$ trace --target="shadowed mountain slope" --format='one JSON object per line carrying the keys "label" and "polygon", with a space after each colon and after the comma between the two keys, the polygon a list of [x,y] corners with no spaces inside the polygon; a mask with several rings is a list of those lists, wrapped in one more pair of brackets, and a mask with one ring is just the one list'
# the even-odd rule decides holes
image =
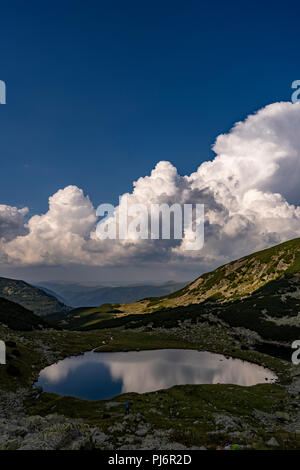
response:
{"label": "shadowed mountain slope", "polygon": [[30,331],[30,330],[39,329],[49,326],[44,320],[29,310],[15,303],[1,297],[0,298],[0,322],[8,327],[13,330]]}
{"label": "shadowed mountain slope", "polygon": [[21,280],[11,279],[0,277],[0,296],[8,300],[15,302],[40,316],[44,316],[51,313],[60,312],[66,312],[71,309],[65,305],[52,295],[43,291],[43,290],[33,286]]}

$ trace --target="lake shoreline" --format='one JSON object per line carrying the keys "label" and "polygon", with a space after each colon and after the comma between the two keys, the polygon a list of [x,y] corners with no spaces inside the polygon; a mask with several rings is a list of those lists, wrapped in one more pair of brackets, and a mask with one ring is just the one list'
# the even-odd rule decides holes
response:
{"label": "lake shoreline", "polygon": [[[42,429],[50,427],[53,413],[60,418],[52,418],[59,420],[67,426],[77,426],[78,421],[90,438],[95,428],[106,436],[102,442],[100,437],[92,438],[92,447],[107,449],[118,449],[124,446],[129,449],[157,448],[161,445],[172,449],[202,446],[212,449],[216,447],[224,432],[230,436],[235,429],[241,429],[238,440],[241,446],[249,445],[253,448],[268,448],[267,443],[269,434],[264,432],[256,413],[261,413],[278,442],[282,445],[281,431],[285,433],[288,439],[295,439],[294,424],[295,413],[290,411],[297,403],[295,392],[299,380],[294,374],[297,368],[286,362],[254,351],[240,349],[245,342],[243,337],[237,345],[231,331],[196,325],[185,325],[180,328],[168,330],[159,329],[150,332],[118,329],[105,331],[77,332],[46,330],[39,332],[19,333],[3,329],[2,334],[15,341],[21,353],[20,359],[14,359],[13,363],[21,368],[21,377],[9,382],[5,379],[1,381],[0,392],[6,400],[5,411],[9,423],[14,423],[20,414],[15,405],[16,401],[24,414],[25,422],[33,418],[39,420]],[[107,400],[98,400],[94,402],[44,393],[31,388],[41,369],[71,355],[79,355],[98,346],[104,341],[102,351],[151,350],[161,346],[165,349],[171,348],[205,350],[231,356],[267,367],[278,375],[278,383],[244,387],[229,385],[179,385],[166,390],[139,395],[134,393],[126,394]],[[132,422],[126,422],[124,415],[125,400],[133,401]],[[175,404],[179,419],[170,417],[169,408]],[[239,402],[244,396],[244,389],[248,389],[245,402]],[[122,430],[115,429],[115,424],[120,420]],[[21,359],[27,363],[26,370],[22,368]],[[231,425],[225,420],[231,415]],[[47,445],[40,442],[36,436],[37,445]],[[203,409],[203,413],[199,416],[198,408]],[[214,438],[212,432],[217,432],[218,438]],[[185,428],[181,428],[181,422],[185,422]],[[229,410],[224,411],[224,402]],[[108,340],[113,336],[113,341]]]}
{"label": "lake shoreline", "polygon": [[278,378],[270,369],[236,358],[226,357],[220,354],[192,349],[165,349],[129,351],[125,352],[102,352],[93,350],[77,356],[70,356],[41,370],[37,381],[33,387],[41,387],[45,393],[53,393],[63,396],[70,396],[90,400],[99,400],[108,399],[126,393],[143,393],[167,389],[177,385],[226,384],[233,384],[247,387],[262,383],[275,383]]}

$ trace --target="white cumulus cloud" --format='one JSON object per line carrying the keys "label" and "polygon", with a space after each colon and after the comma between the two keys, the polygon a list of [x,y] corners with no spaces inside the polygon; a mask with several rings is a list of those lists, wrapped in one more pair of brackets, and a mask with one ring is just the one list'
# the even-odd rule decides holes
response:
{"label": "white cumulus cloud", "polygon": [[66,265],[77,264],[99,266],[121,265],[129,262],[133,265],[160,263],[165,263],[182,268],[184,260],[199,265],[199,272],[248,253],[295,237],[300,236],[300,208],[298,204],[300,193],[298,182],[300,174],[300,104],[282,103],[271,104],[234,126],[229,133],[219,136],[212,148],[216,154],[214,160],[202,163],[195,173],[181,177],[170,162],[160,161],[148,176],[140,177],[133,185],[133,191],[125,195],[129,204],[166,204],[205,203],[205,238],[204,249],[197,251],[185,251],[186,240],[99,240],[96,236],[97,219],[95,210],[89,198],[77,186],[69,186],[60,190],[49,198],[49,209],[45,214],[32,216],[25,225],[24,217],[27,210],[0,205],[0,257],[12,265]]}
{"label": "white cumulus cloud", "polygon": [[25,222],[25,217],[29,210],[30,209],[26,208],[19,209],[15,207],[2,204],[0,204],[0,238],[1,238],[7,241],[12,239],[19,235],[23,235],[26,233]]}

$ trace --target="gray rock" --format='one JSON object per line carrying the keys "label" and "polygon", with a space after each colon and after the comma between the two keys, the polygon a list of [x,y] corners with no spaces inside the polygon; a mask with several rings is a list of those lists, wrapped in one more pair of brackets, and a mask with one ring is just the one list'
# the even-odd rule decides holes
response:
{"label": "gray rock", "polygon": [[118,422],[108,428],[109,433],[120,433],[125,431],[125,425],[123,423],[119,422]]}
{"label": "gray rock", "polygon": [[104,443],[104,442],[108,440],[108,436],[104,433],[99,430],[98,428],[95,428],[91,430],[91,436],[93,444],[97,447]]}
{"label": "gray rock", "polygon": [[278,441],[273,437],[268,441],[266,442],[267,446],[272,447],[278,447],[279,445]]}
{"label": "gray rock", "polygon": [[288,421],[290,418],[289,414],[285,412],[276,411],[278,412],[275,413],[277,418],[282,421]]}
{"label": "gray rock", "polygon": [[146,426],[139,427],[136,432],[135,434],[138,436],[142,436],[140,437],[147,435],[150,429],[150,426],[148,425],[144,425]]}

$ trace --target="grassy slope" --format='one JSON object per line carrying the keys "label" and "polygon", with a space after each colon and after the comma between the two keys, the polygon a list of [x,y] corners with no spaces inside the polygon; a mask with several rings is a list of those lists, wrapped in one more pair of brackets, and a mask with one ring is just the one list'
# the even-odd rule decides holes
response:
{"label": "grassy slope", "polygon": [[6,299],[17,303],[41,316],[56,312],[64,312],[70,309],[53,296],[36,287],[30,285],[24,281],[11,279],[0,277],[0,296]]}
{"label": "grassy slope", "polygon": [[73,330],[80,329],[84,326],[84,328],[88,329],[92,329],[97,328],[100,322],[114,319],[116,315],[120,313],[118,309],[119,304],[114,304],[114,307],[110,304],[104,304],[99,307],[82,307],[71,310],[70,312],[62,315],[61,313],[56,314],[52,314],[46,317],[47,321],[51,324],[57,325],[57,324],[61,327]]}
{"label": "grassy slope", "polygon": [[[231,326],[244,326],[250,329],[259,329],[259,334],[268,339],[289,339],[297,336],[300,320],[300,291],[300,239],[298,238],[265,250],[250,255],[220,267],[214,271],[202,275],[190,284],[176,292],[165,296],[147,299],[131,304],[106,304],[97,308],[72,311],[64,320],[64,326],[73,329],[83,328],[88,329],[109,326],[113,326],[112,319],[116,319],[115,326],[131,322],[131,328],[134,322],[141,326],[153,321],[159,326],[176,326],[178,321],[182,318],[199,317],[210,312],[216,313],[227,321],[231,320]],[[61,316],[49,317],[49,321],[60,322]],[[145,317],[133,316],[140,313],[145,314],[153,314]],[[281,323],[276,323],[281,317]],[[281,333],[278,332],[281,325]]]}
{"label": "grassy slope", "polygon": [[163,307],[172,307],[182,305],[198,304],[210,298],[223,302],[235,300],[243,298],[254,292],[273,280],[279,279],[286,274],[292,274],[300,272],[300,238],[292,240],[259,252],[257,252],[222,266],[211,272],[202,275],[194,281],[182,289],[172,294],[158,298],[149,299],[145,301],[133,304],[125,305],[121,305],[120,309],[129,313],[142,313],[156,310]]}

